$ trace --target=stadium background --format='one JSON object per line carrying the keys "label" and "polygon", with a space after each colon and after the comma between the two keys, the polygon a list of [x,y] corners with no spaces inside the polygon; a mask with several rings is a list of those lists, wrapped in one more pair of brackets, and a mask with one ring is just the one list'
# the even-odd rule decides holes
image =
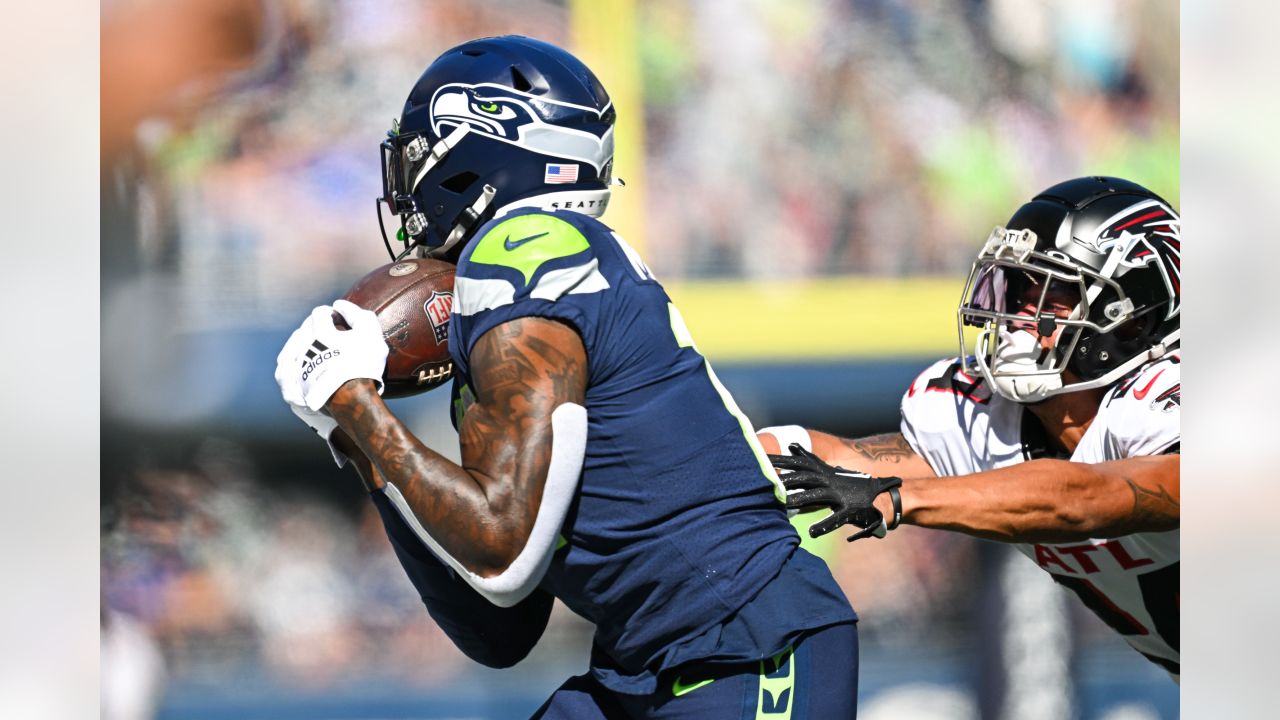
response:
{"label": "stadium background", "polygon": [[[700,346],[756,426],[797,421],[845,434],[892,430],[899,394],[926,362],[956,351],[954,308],[969,260],[988,232],[1033,191],[1071,175],[1097,173],[1130,176],[1178,204],[1178,7],[1168,2],[809,0],[786,2],[460,2],[181,0],[181,14],[141,0],[103,4],[102,253],[103,693],[133,700],[164,718],[328,717],[525,717],[563,677],[583,669],[590,628],[560,610],[534,656],[512,671],[490,672],[463,659],[431,624],[397,565],[354,476],[333,469],[321,444],[281,404],[270,374],[278,347],[307,308],[333,298],[384,256],[372,212],[380,181],[375,147],[421,69],[442,50],[472,36],[518,32],[566,45],[597,70],[619,109],[617,174],[627,180],[606,217],[640,250],[680,306]],[[863,717],[1178,717],[1177,687],[1081,610],[1028,562],[994,544],[907,528],[886,542],[818,545],[863,618]],[[454,444],[440,392],[394,405],[435,448]],[[114,74],[112,61],[123,55],[132,71]]]}

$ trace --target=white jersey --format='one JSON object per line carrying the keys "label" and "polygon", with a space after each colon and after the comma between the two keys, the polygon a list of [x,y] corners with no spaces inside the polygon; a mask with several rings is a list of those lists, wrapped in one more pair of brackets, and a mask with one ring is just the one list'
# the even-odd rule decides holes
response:
{"label": "white jersey", "polygon": [[[1139,652],[1176,675],[1179,671],[1179,530],[1058,544],[1015,544],[1018,548],[1063,585],[1075,592],[1091,609]],[[991,392],[980,378],[968,377],[955,359],[936,362],[915,380],[902,399],[902,432],[908,442],[939,476],[964,475],[1007,466],[1050,455],[1043,427],[1025,407]],[[1086,463],[1180,452],[1180,360],[1176,353],[1145,366],[1108,390],[1098,413],[1069,460]]]}

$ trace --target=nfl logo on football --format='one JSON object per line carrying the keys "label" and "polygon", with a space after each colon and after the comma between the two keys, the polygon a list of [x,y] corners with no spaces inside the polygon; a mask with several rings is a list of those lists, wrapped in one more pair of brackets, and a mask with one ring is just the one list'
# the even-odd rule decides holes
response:
{"label": "nfl logo on football", "polygon": [[453,294],[449,292],[434,291],[431,296],[424,304],[424,311],[432,325],[436,344],[442,344],[448,342],[448,325],[453,302]]}

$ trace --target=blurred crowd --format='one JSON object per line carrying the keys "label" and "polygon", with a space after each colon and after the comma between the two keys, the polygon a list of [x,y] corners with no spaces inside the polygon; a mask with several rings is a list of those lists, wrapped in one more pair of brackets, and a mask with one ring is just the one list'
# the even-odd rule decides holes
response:
{"label": "blurred crowd", "polygon": [[[1178,6],[1159,0],[1057,0],[1031,4],[1013,0],[798,0],[794,2],[656,0],[635,5],[644,108],[619,107],[620,115],[643,113],[645,237],[632,239],[660,277],[804,277],[828,274],[955,274],[966,268],[976,247],[1029,193],[1079,173],[1131,176],[1178,202]],[[378,146],[417,75],[439,52],[471,36],[518,32],[573,47],[569,6],[551,0],[476,2],[461,0],[265,0],[266,15],[252,28],[258,47],[248,64],[224,79],[216,102],[181,104],[137,127],[127,166],[146,177],[138,264],[176,277],[185,322],[195,327],[273,324],[310,300],[344,288],[365,269],[385,260],[372,201],[381,192]],[[619,188],[614,203],[628,203],[627,188]],[[187,87],[179,98],[205,97]]]}
{"label": "blurred crowd", "polygon": [[646,61],[650,226],[646,241],[654,268],[671,275],[947,274],[965,268],[993,225],[1006,219],[1027,194],[1079,173],[1131,175],[1177,195],[1177,8],[1169,3],[849,0],[843,2],[649,3],[642,32]]}
{"label": "blurred crowd", "polygon": [[441,685],[457,675],[468,663],[430,619],[395,558],[373,504],[362,499],[351,504],[299,487],[290,488],[264,478],[244,450],[229,441],[208,441],[179,467],[159,467],[137,471],[105,513],[102,546],[103,608],[141,622],[153,640],[171,679],[213,683],[271,681],[306,687],[324,687],[373,676],[413,684]]}
{"label": "blurred crowd", "polygon": [[[336,495],[328,477],[312,487],[285,484],[260,472],[247,450],[230,441],[210,439],[179,462],[140,469],[115,494],[105,511],[102,541],[102,586],[105,630],[112,622],[133,624],[144,641],[132,643],[103,667],[145,665],[177,682],[217,686],[230,683],[322,690],[371,679],[411,686],[442,687],[479,668],[459,653],[432,621],[397,562],[373,504],[356,492]],[[946,650],[973,642],[971,616],[976,568],[975,543],[964,538],[907,528],[882,546],[866,542],[850,545],[835,537],[814,549],[828,558],[839,582],[864,616],[863,644]],[[540,647],[546,662],[560,664],[577,673],[585,665],[591,626],[558,605]],[[356,488],[359,480],[348,470],[346,479]]]}

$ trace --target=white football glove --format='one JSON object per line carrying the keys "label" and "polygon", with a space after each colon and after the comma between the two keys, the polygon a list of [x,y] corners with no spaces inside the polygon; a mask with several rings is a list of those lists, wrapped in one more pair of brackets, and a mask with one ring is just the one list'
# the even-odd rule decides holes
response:
{"label": "white football glove", "polygon": [[[322,305],[314,309],[311,314],[291,336],[277,358],[276,378],[285,400],[291,404],[304,405],[312,411],[320,411],[340,386],[353,379],[370,379],[376,381],[379,394],[383,388],[382,378],[389,349],[386,343],[376,314],[345,300],[336,300],[333,306]],[[340,330],[333,324],[333,311],[338,311],[351,330]]]}
{"label": "white football glove", "polygon": [[287,404],[292,412],[327,443],[338,467],[343,467],[348,458],[336,448],[330,440],[330,436],[337,427],[337,422],[331,417],[321,412],[312,411],[302,403],[302,392],[299,374],[290,372],[294,364],[293,359],[301,354],[299,348],[306,348],[308,344],[305,328],[299,328],[291,336],[277,358],[277,367],[275,376]]}
{"label": "white football glove", "polygon": [[310,344],[310,315],[301,326],[292,333],[277,357],[277,366],[275,372],[275,378],[281,390],[283,398],[288,405],[305,407],[301,382],[301,373],[296,371],[300,358]]}

